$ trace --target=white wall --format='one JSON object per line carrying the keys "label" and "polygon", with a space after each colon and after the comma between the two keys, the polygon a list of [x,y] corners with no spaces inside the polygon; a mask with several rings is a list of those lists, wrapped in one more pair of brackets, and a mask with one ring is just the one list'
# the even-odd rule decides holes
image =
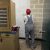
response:
{"label": "white wall", "polygon": [[11,1],[15,2],[16,6],[15,5],[16,9],[16,25],[19,26],[20,26],[19,35],[19,37],[25,37],[25,33],[24,24],[23,16],[24,18],[25,10],[28,8],[30,8],[30,0],[13,0]]}

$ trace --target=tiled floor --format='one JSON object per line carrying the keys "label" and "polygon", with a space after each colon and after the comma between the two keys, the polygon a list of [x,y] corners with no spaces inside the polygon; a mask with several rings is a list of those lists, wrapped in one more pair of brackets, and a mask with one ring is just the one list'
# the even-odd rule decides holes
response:
{"label": "tiled floor", "polygon": [[[25,41],[26,40],[20,40],[22,39],[19,40],[20,44],[20,50],[31,50],[31,48],[27,48]],[[41,50],[41,42],[37,41],[36,42],[36,48],[33,50]]]}

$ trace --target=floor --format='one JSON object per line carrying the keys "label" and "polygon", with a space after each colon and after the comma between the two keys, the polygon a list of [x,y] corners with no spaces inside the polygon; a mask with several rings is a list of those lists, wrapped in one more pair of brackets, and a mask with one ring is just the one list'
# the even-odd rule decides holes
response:
{"label": "floor", "polygon": [[[27,46],[25,42],[25,40],[21,39],[19,40],[20,44],[20,50],[31,50],[31,48],[27,48]],[[41,42],[40,41],[36,41],[36,48],[33,50],[41,50]]]}

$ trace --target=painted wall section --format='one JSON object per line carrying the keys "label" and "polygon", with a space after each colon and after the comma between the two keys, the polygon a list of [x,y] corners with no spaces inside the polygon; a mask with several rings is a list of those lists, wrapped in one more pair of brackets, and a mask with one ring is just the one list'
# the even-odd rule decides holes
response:
{"label": "painted wall section", "polygon": [[15,9],[16,13],[16,25],[19,26],[20,26],[19,35],[19,37],[25,37],[25,30],[24,23],[24,19],[23,18],[25,14],[25,10],[28,8],[30,8],[30,0],[13,0],[11,1],[15,2],[16,11]]}

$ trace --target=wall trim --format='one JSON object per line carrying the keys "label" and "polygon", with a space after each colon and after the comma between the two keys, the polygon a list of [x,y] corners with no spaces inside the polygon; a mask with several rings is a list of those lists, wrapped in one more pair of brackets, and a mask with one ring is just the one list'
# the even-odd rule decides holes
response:
{"label": "wall trim", "polygon": [[[46,41],[44,39],[36,38],[35,39],[35,40],[40,41]],[[25,37],[19,37],[19,39],[25,39]],[[30,40],[32,39],[30,38],[29,38]]]}

